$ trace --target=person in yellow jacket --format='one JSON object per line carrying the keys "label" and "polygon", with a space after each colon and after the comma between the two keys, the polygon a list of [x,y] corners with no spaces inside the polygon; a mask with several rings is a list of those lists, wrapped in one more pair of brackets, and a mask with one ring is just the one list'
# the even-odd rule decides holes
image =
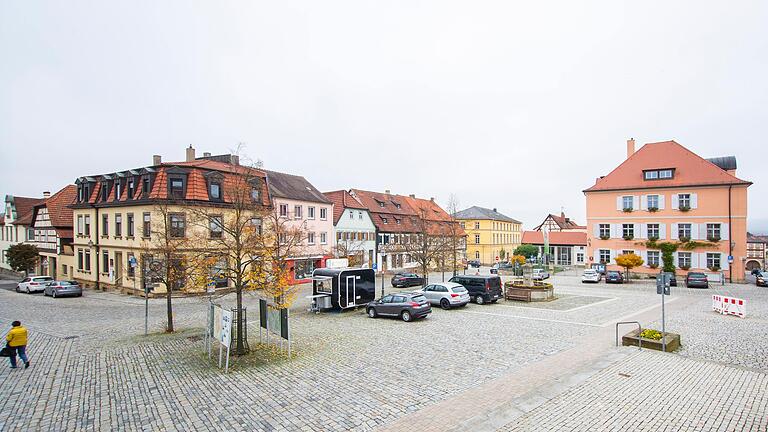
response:
{"label": "person in yellow jacket", "polygon": [[28,334],[27,329],[21,325],[20,321],[14,321],[12,324],[12,328],[6,336],[7,345],[12,351],[12,355],[10,356],[11,368],[17,368],[16,357],[17,352],[27,369],[31,365],[26,354],[26,349]]}

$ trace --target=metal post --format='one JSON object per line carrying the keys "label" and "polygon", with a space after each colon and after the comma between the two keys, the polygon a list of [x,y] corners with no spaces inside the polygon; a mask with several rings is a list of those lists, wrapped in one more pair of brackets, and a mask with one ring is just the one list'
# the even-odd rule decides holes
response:
{"label": "metal post", "polygon": [[218,367],[221,368],[222,366],[222,356],[223,344],[220,344],[219,356]]}
{"label": "metal post", "polygon": [[290,320],[290,310],[288,310],[287,313],[287,317],[288,317],[287,321],[288,325],[287,331],[288,339],[287,346],[288,344],[288,357],[290,361],[291,355],[291,341]]}
{"label": "metal post", "polygon": [[225,370],[225,374],[228,373],[228,368],[230,356],[230,350],[228,347],[227,352],[226,359]]}
{"label": "metal post", "polygon": [[381,291],[381,295],[383,298],[385,294],[384,287],[384,270],[382,267],[381,274],[381,286],[382,286]]}
{"label": "metal post", "polygon": [[[665,325],[665,301],[664,299],[666,295],[664,290],[662,290],[662,329],[662,351],[666,353],[666,345],[665,340],[666,336]],[[667,280],[665,276],[665,289],[667,284]]]}
{"label": "metal post", "polygon": [[147,336],[148,334],[148,286],[145,279],[143,282],[144,283],[145,299],[145,324],[145,328],[144,335]]}

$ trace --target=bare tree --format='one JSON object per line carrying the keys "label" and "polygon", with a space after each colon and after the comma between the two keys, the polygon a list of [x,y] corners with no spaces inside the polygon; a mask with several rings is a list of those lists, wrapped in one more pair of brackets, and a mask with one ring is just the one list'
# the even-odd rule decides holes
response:
{"label": "bare tree", "polygon": [[428,219],[428,212],[424,209],[417,209],[418,217],[414,218],[415,232],[410,234],[406,234],[403,242],[401,242],[402,249],[409,255],[412,261],[417,263],[423,276],[425,286],[428,282],[429,267],[438,262],[445,252],[448,239],[446,227],[443,223]]}
{"label": "bare tree", "polygon": [[145,220],[142,228],[149,238],[142,243],[141,267],[143,275],[142,281],[146,285],[152,283],[161,283],[165,285],[166,291],[166,309],[167,317],[166,332],[174,332],[172,297],[173,290],[183,289],[189,277],[188,254],[190,246],[190,239],[187,235],[187,216],[184,208],[171,201],[163,201],[156,204],[150,216],[150,221]]}
{"label": "bare tree", "polygon": [[458,259],[457,252],[462,246],[465,247],[466,241],[464,232],[456,218],[456,214],[458,213],[459,201],[455,194],[450,194],[446,209],[450,219],[449,218],[448,232],[449,240],[446,244],[448,250],[447,253],[453,268],[453,276],[456,276],[458,271],[457,264]]}

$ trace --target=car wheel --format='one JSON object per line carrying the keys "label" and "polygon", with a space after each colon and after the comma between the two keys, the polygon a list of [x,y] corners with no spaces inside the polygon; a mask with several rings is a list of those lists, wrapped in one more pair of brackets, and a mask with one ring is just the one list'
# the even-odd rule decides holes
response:
{"label": "car wheel", "polygon": [[404,310],[401,315],[402,320],[406,322],[410,322],[412,320],[412,316],[410,312],[406,310]]}
{"label": "car wheel", "polygon": [[26,292],[27,294],[31,294],[31,292],[28,286],[26,288]]}
{"label": "car wheel", "polygon": [[476,296],[475,301],[478,305],[480,305],[484,304],[485,300],[484,300],[483,296]]}
{"label": "car wheel", "polygon": [[442,300],[441,298],[440,304],[441,308],[446,310],[450,309],[450,303],[447,299],[443,298]]}
{"label": "car wheel", "polygon": [[17,285],[16,289],[15,289],[17,293],[20,293],[21,292],[19,286]]}
{"label": "car wheel", "polygon": [[373,308],[368,308],[367,313],[370,318],[375,318],[377,317],[377,313],[375,309]]}
{"label": "car wheel", "polygon": [[495,299],[491,301],[491,303],[495,303],[499,300],[497,299]]}

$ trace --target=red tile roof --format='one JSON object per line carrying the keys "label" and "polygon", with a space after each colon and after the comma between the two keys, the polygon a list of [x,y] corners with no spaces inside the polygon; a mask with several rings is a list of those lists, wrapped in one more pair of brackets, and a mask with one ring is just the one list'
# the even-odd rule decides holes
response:
{"label": "red tile roof", "polygon": [[45,201],[41,198],[31,198],[14,196],[13,200],[16,211],[17,218],[14,222],[15,225],[31,225],[32,221],[34,206]]}
{"label": "red tile roof", "polygon": [[[722,169],[713,163],[701,157],[674,141],[647,143],[607,175],[597,180],[595,184],[583,192],[673,187],[680,187],[714,185],[748,185],[752,183],[742,180]],[[643,170],[663,169],[675,168],[673,179],[651,180],[644,180]]]}
{"label": "red tile roof", "polygon": [[67,228],[71,229],[73,225],[73,210],[68,206],[74,203],[77,197],[77,187],[74,185],[68,185],[37,206],[38,208],[43,206],[47,207],[51,225],[56,228]]}
{"label": "red tile roof", "polygon": [[346,208],[368,210],[357,199],[350,195],[348,191],[344,190],[339,190],[337,191],[325,192],[324,195],[333,202],[333,217],[334,225],[336,225],[343,214],[343,213]]}
{"label": "red tile roof", "polygon": [[[583,232],[558,232],[554,231],[549,233],[549,245],[564,245],[587,246],[587,234]],[[544,245],[543,231],[523,231],[521,242],[523,244]]]}

